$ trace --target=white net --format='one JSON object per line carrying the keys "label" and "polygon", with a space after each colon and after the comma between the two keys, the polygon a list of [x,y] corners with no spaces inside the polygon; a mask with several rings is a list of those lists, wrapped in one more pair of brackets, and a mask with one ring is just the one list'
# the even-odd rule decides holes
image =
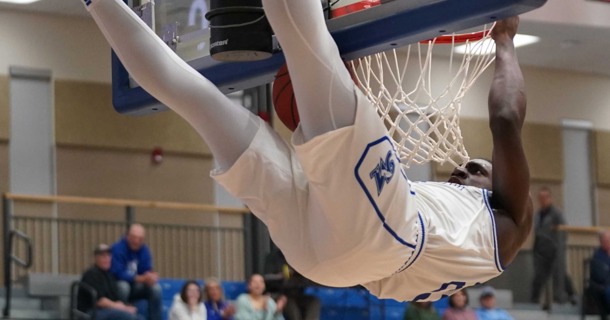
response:
{"label": "white net", "polygon": [[[489,29],[485,25],[485,30],[477,33],[478,41],[465,40],[462,44],[463,35],[444,36],[424,43],[413,44],[403,48],[376,54],[351,61],[358,84],[376,108],[379,116],[385,122],[402,162],[408,166],[433,161],[457,165],[469,159],[461,134],[459,118],[462,100],[468,90],[476,80],[494,60],[494,45],[489,35]],[[434,49],[442,55],[432,59]],[[465,53],[454,53],[460,49]],[[437,67],[433,70],[433,59]]]}

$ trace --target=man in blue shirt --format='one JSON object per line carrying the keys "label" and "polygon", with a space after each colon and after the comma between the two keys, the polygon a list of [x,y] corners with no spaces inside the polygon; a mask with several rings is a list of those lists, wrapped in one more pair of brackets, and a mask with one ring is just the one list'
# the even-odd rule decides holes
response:
{"label": "man in blue shirt", "polygon": [[145,238],[145,231],[143,226],[139,224],[132,224],[126,235],[112,246],[112,262],[111,271],[118,280],[117,286],[119,298],[125,303],[142,299],[146,299],[148,302],[149,320],[162,320],[161,288],[158,283],[158,273],[153,271],[152,266],[152,257],[149,249],[144,242]]}
{"label": "man in blue shirt", "polygon": [[602,314],[602,319],[606,319],[608,313],[610,313],[610,231],[607,230],[600,233],[599,237],[600,247],[595,251],[590,264],[590,285],[593,290],[594,297],[599,307]]}
{"label": "man in blue shirt", "polygon": [[481,307],[476,310],[477,316],[479,320],[513,320],[513,317],[506,311],[502,309],[495,307],[496,301],[495,296],[495,292],[494,288],[490,286],[485,286],[480,295],[480,303]]}

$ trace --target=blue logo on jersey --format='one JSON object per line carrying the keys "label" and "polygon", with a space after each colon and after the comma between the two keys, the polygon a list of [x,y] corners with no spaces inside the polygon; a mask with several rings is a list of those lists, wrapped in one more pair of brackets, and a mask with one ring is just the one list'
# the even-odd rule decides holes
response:
{"label": "blue logo on jersey", "polygon": [[388,151],[385,160],[381,157],[379,163],[370,173],[370,178],[374,180],[376,184],[378,196],[380,195],[383,189],[384,185],[389,183],[393,176],[395,171],[395,163],[392,151]]}

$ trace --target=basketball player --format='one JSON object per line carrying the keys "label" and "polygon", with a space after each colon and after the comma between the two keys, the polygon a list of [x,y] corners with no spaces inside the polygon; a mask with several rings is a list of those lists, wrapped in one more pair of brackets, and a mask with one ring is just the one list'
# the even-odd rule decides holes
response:
{"label": "basketball player", "polygon": [[288,145],[269,126],[240,106],[235,105],[212,84],[175,55],[121,0],[84,0],[93,18],[130,73],[142,87],[190,123],[206,142],[219,166],[212,174],[213,178],[246,204],[268,227],[272,238],[284,253],[288,262],[300,273],[314,281],[329,286],[343,287],[362,284],[378,297],[418,301],[435,300],[461,289],[498,276],[516,255],[531,227],[532,209],[529,197],[529,172],[520,136],[526,105],[523,80],[512,41],[518,26],[517,17],[498,22],[492,35],[497,47],[496,67],[489,97],[489,115],[494,147],[492,161],[473,160],[455,169],[448,182],[412,182],[407,179],[384,125],[369,102],[353,82],[326,27],[320,0],[263,0],[265,12],[285,53],[291,76],[301,121]]}

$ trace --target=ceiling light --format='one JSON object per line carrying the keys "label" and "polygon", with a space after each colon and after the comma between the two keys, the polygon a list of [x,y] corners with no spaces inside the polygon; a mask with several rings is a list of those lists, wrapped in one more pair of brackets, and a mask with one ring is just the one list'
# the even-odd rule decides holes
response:
{"label": "ceiling light", "polygon": [[[513,41],[515,48],[525,46],[539,42],[540,38],[536,36],[522,34],[518,34],[514,37]],[[485,48],[488,46],[492,46],[492,52],[496,51],[495,50],[495,44],[493,39],[488,38],[481,43],[481,46]],[[464,44],[454,48],[454,52],[457,53],[464,54],[468,46]]]}
{"label": "ceiling light", "polygon": [[38,1],[40,0],[0,0],[0,3],[4,3],[19,4],[28,4],[33,3]]}

